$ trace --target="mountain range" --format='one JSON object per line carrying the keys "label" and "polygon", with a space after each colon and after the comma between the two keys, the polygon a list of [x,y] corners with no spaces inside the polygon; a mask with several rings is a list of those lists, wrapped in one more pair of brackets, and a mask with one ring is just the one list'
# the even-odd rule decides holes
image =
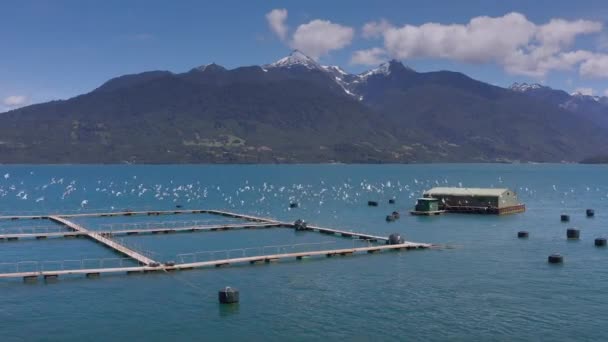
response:
{"label": "mountain range", "polygon": [[227,69],[217,64],[202,65],[187,72],[151,71],[114,78],[88,93],[70,99],[32,105],[0,114],[0,163],[300,163],[335,162],[360,163],[457,162],[569,162],[604,153],[608,142],[608,99],[569,93],[534,84],[515,84],[509,88],[497,87],[452,71],[418,72],[394,60],[361,74],[351,74],[336,66],[323,66],[297,50],[272,64]]}

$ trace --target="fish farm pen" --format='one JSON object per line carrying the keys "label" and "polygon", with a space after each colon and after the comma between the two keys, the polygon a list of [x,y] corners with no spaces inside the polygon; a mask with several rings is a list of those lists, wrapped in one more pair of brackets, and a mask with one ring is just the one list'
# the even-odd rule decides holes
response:
{"label": "fish farm pen", "polygon": [[437,187],[429,190],[425,191],[422,198],[418,199],[415,210],[411,212],[414,215],[437,215],[445,212],[454,213],[465,213],[486,214],[501,215],[525,212],[525,205],[520,203],[515,192],[506,188],[469,188],[447,187]]}
{"label": "fish farm pen", "polygon": [[[97,266],[90,266],[91,259],[45,262],[26,261],[11,263],[1,263],[0,278],[22,278],[26,282],[34,282],[39,278],[54,280],[60,276],[75,275],[83,275],[89,278],[96,278],[103,274],[120,273],[132,274],[137,273],[164,272],[212,267],[223,267],[235,264],[247,263],[251,264],[275,262],[283,259],[300,260],[304,258],[324,256],[324,257],[345,256],[364,253],[369,254],[390,250],[402,250],[431,248],[432,244],[405,241],[396,233],[387,237],[309,225],[300,220],[293,223],[283,222],[272,219],[218,210],[173,210],[171,211],[130,211],[95,213],[35,215],[21,216],[0,216],[0,221],[45,220],[58,228],[32,229],[24,229],[6,234],[0,234],[0,241],[43,240],[50,238],[85,238],[98,243],[122,256],[118,265],[108,266],[102,258]],[[200,261],[194,253],[182,254],[180,261],[160,260],[117,239],[116,236],[125,235],[182,233],[189,234],[198,232],[259,229],[284,228],[337,236],[367,243],[364,247],[333,248],[329,249],[325,245],[313,250],[308,249],[302,250],[294,248],[312,244],[305,243],[286,246],[268,246],[257,248],[242,248],[235,250],[212,251],[202,252],[207,259]],[[126,229],[112,230],[104,230],[94,229],[73,221],[82,218],[95,218],[125,216],[149,216],[153,217],[180,214],[206,214],[236,219],[239,223],[208,225],[186,225],[182,226],[149,224]],[[10,271],[4,271],[7,267]]]}

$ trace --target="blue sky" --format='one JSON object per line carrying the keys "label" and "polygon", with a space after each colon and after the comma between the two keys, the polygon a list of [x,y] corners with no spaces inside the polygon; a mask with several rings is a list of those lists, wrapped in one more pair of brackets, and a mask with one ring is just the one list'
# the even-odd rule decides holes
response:
{"label": "blue sky", "polygon": [[[90,91],[112,77],[151,70],[187,71],[193,67],[213,62],[232,68],[239,66],[269,63],[288,54],[292,48],[299,47],[326,64],[336,64],[351,72],[361,72],[384,60],[396,57],[420,72],[444,69],[464,72],[474,78],[504,87],[516,81],[537,82],[569,91],[580,89],[602,96],[608,87],[608,3],[604,1],[386,1],[225,1],[217,2],[189,1],[4,1],[0,2],[0,110],[55,99],[64,99]],[[279,15],[270,20],[268,14],[277,9]]]}

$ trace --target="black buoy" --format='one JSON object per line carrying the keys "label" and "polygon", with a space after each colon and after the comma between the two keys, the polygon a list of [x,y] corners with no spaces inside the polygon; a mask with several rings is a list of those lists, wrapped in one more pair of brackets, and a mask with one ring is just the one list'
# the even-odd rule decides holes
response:
{"label": "black buoy", "polygon": [[182,208],[183,206],[179,204],[178,203],[175,207],[178,209]]}
{"label": "black buoy", "polygon": [[580,230],[574,228],[571,228],[567,229],[567,238],[570,239],[579,239],[580,237]]}
{"label": "black buoy", "polygon": [[299,203],[293,202],[289,204],[289,208],[298,208],[299,205],[297,204]]}
{"label": "black buoy", "polygon": [[231,304],[238,303],[239,301],[239,293],[238,289],[233,288],[229,287],[224,287],[226,288],[220,289],[218,295],[220,304]]}
{"label": "black buoy", "polygon": [[560,216],[561,222],[569,222],[570,218],[569,215],[563,214]]}
{"label": "black buoy", "polygon": [[564,263],[563,262],[563,256],[562,256],[559,254],[552,254],[548,256],[548,262],[552,264]]}
{"label": "black buoy", "polygon": [[368,206],[374,206],[374,207],[378,206],[378,202],[376,201],[368,201]]}
{"label": "black buoy", "polygon": [[607,244],[607,239],[605,238],[596,238],[594,242],[595,246],[600,247],[605,247]]}
{"label": "black buoy", "polygon": [[308,229],[307,224],[304,220],[299,219],[294,222],[294,228],[299,231],[302,230],[306,230]]}
{"label": "black buoy", "polygon": [[395,204],[396,202],[396,200],[394,199],[389,199],[389,204]]}
{"label": "black buoy", "polygon": [[586,212],[586,216],[589,217],[594,217],[595,212],[594,211],[593,209],[587,209]]}
{"label": "black buoy", "polygon": [[386,216],[386,221],[388,222],[392,222],[400,218],[400,215],[396,210],[389,215]]}
{"label": "black buoy", "polygon": [[520,231],[517,233],[517,237],[520,238],[527,238],[529,237],[529,233],[526,231]]}
{"label": "black buoy", "polygon": [[386,243],[386,244],[393,245],[402,244],[404,243],[404,239],[397,233],[393,233],[391,234],[390,234]]}

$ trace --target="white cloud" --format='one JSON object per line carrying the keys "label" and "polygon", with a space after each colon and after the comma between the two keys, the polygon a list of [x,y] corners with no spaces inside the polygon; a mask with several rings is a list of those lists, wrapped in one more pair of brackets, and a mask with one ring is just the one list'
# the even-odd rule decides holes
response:
{"label": "white cloud", "polygon": [[591,54],[591,56],[582,62],[580,66],[579,72],[581,76],[589,78],[603,78],[608,77],[608,55],[604,54]]}
{"label": "white cloud", "polygon": [[568,21],[561,19],[553,19],[541,26],[530,21],[522,14],[514,12],[500,17],[490,17],[484,16],[472,18],[467,24],[452,24],[426,23],[419,26],[407,25],[400,27],[392,26],[384,21],[367,23],[362,29],[365,37],[374,37],[381,34],[384,39],[384,47],[390,56],[401,59],[416,58],[441,58],[476,64],[481,63],[498,63],[509,73],[526,75],[541,78],[552,70],[568,70],[581,63],[580,75],[590,75],[600,69],[608,75],[608,60],[604,60],[594,53],[582,50],[568,51],[578,36],[601,32],[602,23],[585,20]]}
{"label": "white cloud", "polygon": [[300,50],[312,58],[317,59],[333,50],[340,49],[350,44],[353,38],[354,34],[353,28],[333,23],[329,21],[316,19],[305,24],[299,25],[294,33],[290,43],[291,47]]}
{"label": "white cloud", "polygon": [[407,25],[400,28],[390,28],[384,32],[385,46],[390,53],[399,58],[431,57],[448,58],[469,62],[481,62],[501,58],[506,53],[514,51],[528,43],[534,34],[534,24],[530,23],[522,14],[512,13],[499,18],[481,17],[473,18],[467,25],[428,23],[418,26]]}
{"label": "white cloud", "polygon": [[386,60],[386,52],[383,48],[375,48],[355,51],[352,56],[350,62],[351,64],[372,65],[376,65],[381,63]]}
{"label": "white cloud", "polygon": [[18,107],[27,104],[28,100],[29,99],[25,96],[21,95],[13,95],[5,98],[2,103],[6,106],[9,107]]}
{"label": "white cloud", "polygon": [[544,45],[550,47],[566,47],[570,46],[578,35],[594,33],[600,32],[602,28],[602,23],[585,20],[568,21],[561,19],[552,19],[546,24],[537,27],[536,38]]}
{"label": "white cloud", "polygon": [[270,28],[281,40],[285,40],[287,36],[288,28],[285,22],[288,16],[288,13],[287,9],[274,9],[266,14],[266,19]]}
{"label": "white cloud", "polygon": [[575,89],[574,93],[584,95],[593,96],[594,94],[594,90],[591,88],[586,87],[583,87]]}
{"label": "white cloud", "polygon": [[392,26],[386,19],[382,19],[379,21],[375,21],[369,22],[364,25],[362,29],[362,34],[364,38],[374,38],[381,37],[384,31],[388,30]]}

